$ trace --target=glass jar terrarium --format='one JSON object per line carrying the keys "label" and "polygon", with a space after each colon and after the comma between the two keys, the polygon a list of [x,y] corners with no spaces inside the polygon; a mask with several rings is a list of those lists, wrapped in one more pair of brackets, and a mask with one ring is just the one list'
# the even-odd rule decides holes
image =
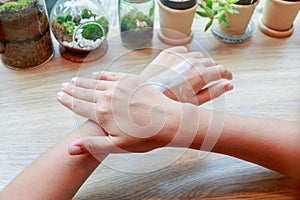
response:
{"label": "glass jar terrarium", "polygon": [[51,12],[50,18],[52,31],[59,44],[60,55],[67,59],[76,62],[88,62],[93,61],[103,56],[107,50],[107,42],[106,37],[108,33],[109,25],[108,19],[99,0],[59,0],[54,6]]}
{"label": "glass jar terrarium", "polygon": [[49,60],[53,55],[53,47],[51,39],[49,26],[45,4],[44,0],[4,0],[0,2],[0,46],[1,60],[5,66],[15,69],[25,69],[40,66]]}
{"label": "glass jar terrarium", "polygon": [[153,0],[119,0],[119,8],[118,6],[119,17],[120,29],[121,39],[124,46],[130,49],[140,49],[148,47],[151,43],[153,37],[154,15],[154,6],[155,4]]}

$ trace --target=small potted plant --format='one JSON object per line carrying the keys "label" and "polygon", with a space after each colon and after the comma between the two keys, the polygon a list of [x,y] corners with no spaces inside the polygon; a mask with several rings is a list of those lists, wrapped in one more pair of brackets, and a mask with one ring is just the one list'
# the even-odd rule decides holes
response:
{"label": "small potted plant", "polygon": [[267,35],[274,37],[287,37],[291,35],[294,29],[294,25],[293,24],[296,17],[299,11],[300,7],[300,1],[298,0],[265,0],[264,10],[263,11],[263,15],[260,17],[258,25],[261,31]]}
{"label": "small potted plant", "polygon": [[213,20],[218,20],[220,26],[213,26],[212,31],[217,38],[225,42],[232,43],[238,43],[243,42],[250,38],[254,27],[249,27],[249,23],[250,21],[256,6],[257,6],[258,2],[257,0],[208,0],[205,2],[201,2],[199,5],[199,9],[195,12],[200,16],[209,18],[210,20],[206,26],[205,31],[209,29],[213,24]]}
{"label": "small potted plant", "polygon": [[159,39],[165,43],[172,45],[184,45],[190,42],[193,37],[193,33],[192,26],[194,19],[196,10],[198,6],[198,0],[185,0],[181,1],[167,0],[156,0],[159,8],[159,20],[160,26],[158,30],[158,35]]}
{"label": "small potted plant", "polygon": [[122,43],[125,47],[135,50],[144,48],[148,47],[151,43],[153,37],[154,15],[154,2],[151,0],[131,1],[127,1],[119,0],[119,15],[120,31]]}
{"label": "small potted plant", "polygon": [[2,62],[7,66],[14,69],[25,69],[39,66],[49,60],[53,55],[53,47],[50,32],[49,25],[44,2],[43,0],[0,0],[0,50]]}
{"label": "small potted plant", "polygon": [[[54,35],[60,44],[59,50],[62,56],[67,59],[76,62],[88,62],[93,61],[99,58],[105,54],[107,49],[106,36],[108,32],[109,27],[109,23],[107,18],[101,13],[93,11],[86,6],[85,6],[84,2],[79,0],[75,1],[70,1],[60,1],[55,4],[52,10],[51,15],[51,27]],[[92,3],[98,3],[96,1]],[[85,4],[89,5],[88,3]]]}

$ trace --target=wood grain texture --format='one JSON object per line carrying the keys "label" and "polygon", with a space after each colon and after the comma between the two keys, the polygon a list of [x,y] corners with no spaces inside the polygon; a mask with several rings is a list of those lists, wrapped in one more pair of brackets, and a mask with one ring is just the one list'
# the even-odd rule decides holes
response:
{"label": "wood grain texture", "polygon": [[[56,101],[56,93],[60,90],[61,84],[75,76],[81,76],[90,77],[91,72],[103,70],[138,73],[163,49],[168,46],[159,41],[155,35],[152,48],[136,52],[132,52],[122,47],[116,29],[112,28],[109,43],[109,49],[106,55],[95,63],[82,65],[65,60],[60,57],[57,50],[57,43],[55,57],[43,67],[25,71],[13,71],[0,64],[0,145],[0,190],[35,158],[76,127],[82,120],[75,116]],[[210,154],[204,159],[200,159],[199,152],[192,150],[186,150],[184,154],[169,165],[156,171],[145,173],[128,173],[116,170],[106,165],[100,166],[91,176],[73,199],[151,199],[155,200],[162,199],[297,199],[295,190],[296,186],[292,181],[281,175],[256,165],[223,155]],[[250,41],[237,45],[231,45],[216,41],[210,32],[204,33],[203,28],[206,21],[197,19],[194,24],[195,35],[193,43],[188,46],[193,50],[201,50],[199,44],[219,63],[227,67],[233,72],[235,89],[226,95],[225,102],[220,107],[209,104],[203,106],[221,109],[225,105],[226,112],[238,114],[300,121],[300,21],[298,16],[294,33],[291,37],[283,39],[272,38],[264,35],[256,28]],[[258,15],[253,20],[257,21]]]}

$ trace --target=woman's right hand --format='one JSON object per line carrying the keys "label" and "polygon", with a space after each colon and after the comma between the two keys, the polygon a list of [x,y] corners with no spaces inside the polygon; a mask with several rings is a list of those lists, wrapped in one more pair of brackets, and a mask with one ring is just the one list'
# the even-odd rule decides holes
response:
{"label": "woman's right hand", "polygon": [[[219,65],[211,58],[205,57],[201,52],[189,52],[187,48],[182,46],[174,47],[162,51],[143,71],[140,75],[141,78],[157,86],[165,95],[174,100],[178,101],[191,103],[196,105],[200,105],[218,97],[228,91],[233,90],[233,85],[228,81],[223,80],[232,80],[232,73],[223,66]],[[126,74],[120,73],[95,72],[92,77],[97,80],[107,80],[118,81]]]}

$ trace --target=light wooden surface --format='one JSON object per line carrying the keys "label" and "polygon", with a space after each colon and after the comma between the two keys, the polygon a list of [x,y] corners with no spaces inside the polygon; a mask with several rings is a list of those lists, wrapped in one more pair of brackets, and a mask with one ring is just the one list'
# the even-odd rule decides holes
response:
{"label": "light wooden surface", "polygon": [[[60,57],[56,48],[56,55],[49,63],[42,67],[26,71],[13,71],[0,64],[0,145],[0,190],[39,155],[75,128],[82,120],[75,116],[56,101],[56,94],[60,89],[62,82],[68,81],[75,76],[89,76],[92,71],[106,70],[139,73],[143,68],[159,51],[168,46],[161,43],[158,39],[154,38],[152,48],[135,52],[131,52],[120,45],[117,31],[111,31],[109,42],[109,49],[106,55],[95,63],[84,65],[69,62]],[[211,154],[201,160],[197,151],[187,150],[181,157],[165,167],[148,173],[130,173],[113,169],[107,165],[100,166],[92,175],[73,199],[241,199],[296,199],[294,183],[286,177],[256,165],[223,155]],[[201,44],[214,59],[230,69],[234,74],[235,90],[227,94],[225,100],[226,112],[245,115],[293,120],[300,121],[300,21],[298,17],[294,34],[290,37],[285,39],[278,39],[265,36],[256,28],[251,40],[243,44],[231,45],[220,42],[214,39],[210,31],[204,34],[203,29],[204,20],[198,20],[194,23],[195,37],[189,48],[203,51],[197,44]],[[258,15],[253,20],[257,21]],[[143,163],[148,164],[146,159]],[[109,62],[113,64],[108,67]]]}

